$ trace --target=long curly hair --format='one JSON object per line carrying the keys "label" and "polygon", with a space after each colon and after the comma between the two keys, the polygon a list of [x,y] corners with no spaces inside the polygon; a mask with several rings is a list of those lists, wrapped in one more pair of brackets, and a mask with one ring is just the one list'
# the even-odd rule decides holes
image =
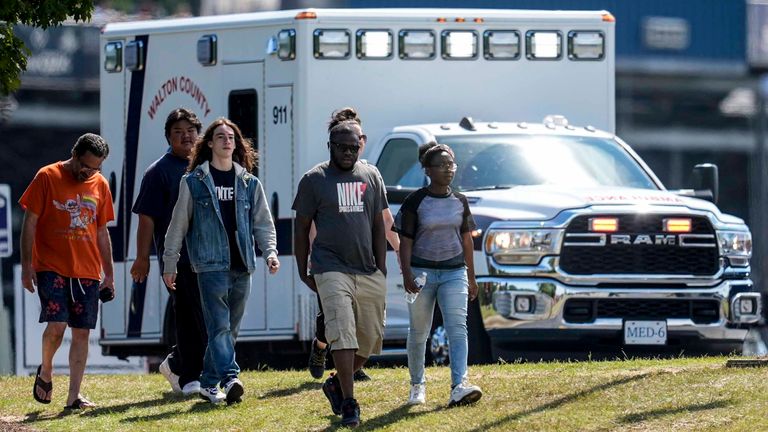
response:
{"label": "long curly hair", "polygon": [[220,117],[212,122],[207,128],[204,134],[199,136],[191,152],[190,161],[191,161],[186,171],[190,172],[206,161],[212,161],[212,149],[208,144],[213,141],[213,136],[216,129],[220,126],[225,125],[231,128],[234,132],[236,145],[233,154],[233,160],[245,168],[248,172],[252,172],[256,166],[258,158],[250,139],[244,138],[240,129],[235,123],[225,117]]}

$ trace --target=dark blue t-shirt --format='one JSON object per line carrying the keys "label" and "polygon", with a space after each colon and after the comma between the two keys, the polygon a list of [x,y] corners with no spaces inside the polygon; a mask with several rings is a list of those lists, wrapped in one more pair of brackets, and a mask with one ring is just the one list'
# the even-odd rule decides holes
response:
{"label": "dark blue t-shirt", "polygon": [[[154,245],[158,256],[162,256],[164,249],[164,240],[179,193],[179,184],[189,164],[188,160],[175,155],[169,150],[166,154],[149,166],[145,172],[137,199],[132,209],[133,213],[146,215],[152,218],[154,222]],[[189,264],[189,259],[186,248],[187,243],[183,242],[179,264]],[[162,269],[162,260],[159,261]]]}

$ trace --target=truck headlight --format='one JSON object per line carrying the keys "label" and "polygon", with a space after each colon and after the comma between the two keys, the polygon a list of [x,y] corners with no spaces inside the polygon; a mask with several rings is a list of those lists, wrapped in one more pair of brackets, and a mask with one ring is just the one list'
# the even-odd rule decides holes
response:
{"label": "truck headlight", "polygon": [[549,229],[492,229],[487,233],[485,241],[485,252],[492,256],[495,261],[501,264],[526,265],[536,265],[543,256],[558,254],[563,230]]}
{"label": "truck headlight", "polygon": [[749,265],[749,261],[752,253],[752,242],[751,233],[744,231],[718,231],[717,236],[721,255],[727,258],[732,266],[745,267]]}

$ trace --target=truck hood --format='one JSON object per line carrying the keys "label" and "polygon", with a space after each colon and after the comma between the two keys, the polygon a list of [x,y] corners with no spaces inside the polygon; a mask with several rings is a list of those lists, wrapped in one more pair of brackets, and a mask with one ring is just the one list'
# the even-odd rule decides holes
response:
{"label": "truck hood", "polygon": [[519,186],[508,189],[504,189],[461,192],[469,198],[474,214],[489,217],[499,220],[535,220],[540,221],[554,219],[561,211],[598,206],[602,208],[613,206],[661,206],[678,207],[674,211],[698,210],[712,213],[720,222],[732,224],[744,224],[742,219],[721,213],[713,203],[700,199],[681,196],[667,191],[626,188],[608,188],[604,187],[592,188],[566,188],[562,186],[545,186]]}

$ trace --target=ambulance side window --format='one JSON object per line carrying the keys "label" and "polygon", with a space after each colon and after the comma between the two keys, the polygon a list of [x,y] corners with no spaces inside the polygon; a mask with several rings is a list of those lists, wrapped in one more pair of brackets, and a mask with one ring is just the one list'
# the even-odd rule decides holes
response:
{"label": "ambulance side window", "polygon": [[[244,137],[251,140],[254,150],[258,151],[258,125],[257,120],[258,116],[257,97],[257,93],[255,89],[243,89],[239,90],[234,90],[229,93],[228,102],[228,118],[238,125]],[[258,176],[258,167],[255,167],[253,174]]]}
{"label": "ambulance side window", "polygon": [[425,175],[418,161],[418,146],[416,142],[407,138],[393,138],[387,142],[378,160],[377,167],[381,173],[386,186],[399,186],[405,188],[419,188],[425,185]]}

